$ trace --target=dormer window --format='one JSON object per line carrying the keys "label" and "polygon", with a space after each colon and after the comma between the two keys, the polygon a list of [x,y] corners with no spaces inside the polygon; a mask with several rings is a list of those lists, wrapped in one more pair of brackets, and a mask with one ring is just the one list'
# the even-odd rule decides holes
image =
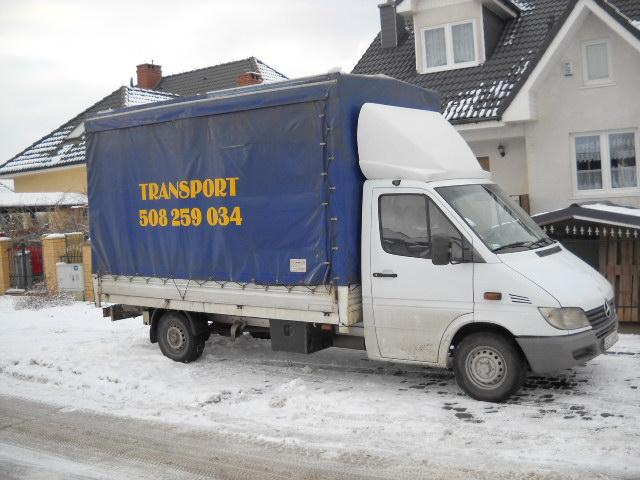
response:
{"label": "dormer window", "polygon": [[476,41],[476,28],[474,19],[465,21],[425,28],[423,32],[426,73],[478,65]]}

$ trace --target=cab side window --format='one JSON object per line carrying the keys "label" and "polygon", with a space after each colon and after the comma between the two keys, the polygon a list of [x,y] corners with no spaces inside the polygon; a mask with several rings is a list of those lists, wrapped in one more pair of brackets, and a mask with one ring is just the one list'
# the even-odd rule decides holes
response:
{"label": "cab side window", "polygon": [[382,246],[385,252],[395,255],[428,259],[431,259],[431,241],[432,235],[438,235],[447,236],[453,238],[452,249],[452,258],[463,258],[463,237],[434,203],[427,196],[420,194],[389,194],[379,196],[379,217]]}
{"label": "cab side window", "polygon": [[466,244],[461,234],[453,225],[450,221],[434,203],[429,199],[429,220],[431,235],[436,235],[448,237],[452,239],[451,250],[451,257],[454,259],[463,259],[463,254],[466,249]]}
{"label": "cab side window", "polygon": [[382,246],[385,252],[396,255],[423,258],[430,258],[430,238],[428,223],[427,197],[419,194],[394,194],[392,195],[382,195],[379,200],[380,226]]}

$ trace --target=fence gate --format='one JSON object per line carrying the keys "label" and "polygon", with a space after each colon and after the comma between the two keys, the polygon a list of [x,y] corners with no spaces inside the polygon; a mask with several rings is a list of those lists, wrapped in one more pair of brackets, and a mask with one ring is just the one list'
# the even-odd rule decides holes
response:
{"label": "fence gate", "polygon": [[60,261],[66,263],[82,263],[82,247],[84,242],[84,238],[79,235],[65,235],[65,253],[60,257]]}
{"label": "fence gate", "polygon": [[43,281],[42,245],[40,240],[28,239],[18,239],[8,251],[9,265],[9,275],[11,288],[26,290],[32,289]]}

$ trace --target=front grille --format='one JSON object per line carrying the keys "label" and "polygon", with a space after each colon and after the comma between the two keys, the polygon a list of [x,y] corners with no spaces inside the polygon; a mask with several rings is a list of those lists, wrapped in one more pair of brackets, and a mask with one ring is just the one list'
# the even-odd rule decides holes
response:
{"label": "front grille", "polygon": [[604,305],[585,312],[588,319],[596,335],[599,339],[604,337],[616,329],[616,323],[615,306],[613,301],[609,301],[610,313],[609,317],[606,315],[606,311]]}

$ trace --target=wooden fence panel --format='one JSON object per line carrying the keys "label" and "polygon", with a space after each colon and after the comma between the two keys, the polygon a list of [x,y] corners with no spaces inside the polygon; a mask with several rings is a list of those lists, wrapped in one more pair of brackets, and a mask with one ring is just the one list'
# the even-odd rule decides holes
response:
{"label": "wooden fence panel", "polygon": [[599,255],[601,272],[612,284],[614,288],[619,319],[623,321],[640,322],[640,240],[632,238],[625,238],[621,239],[607,239],[601,241]]}

